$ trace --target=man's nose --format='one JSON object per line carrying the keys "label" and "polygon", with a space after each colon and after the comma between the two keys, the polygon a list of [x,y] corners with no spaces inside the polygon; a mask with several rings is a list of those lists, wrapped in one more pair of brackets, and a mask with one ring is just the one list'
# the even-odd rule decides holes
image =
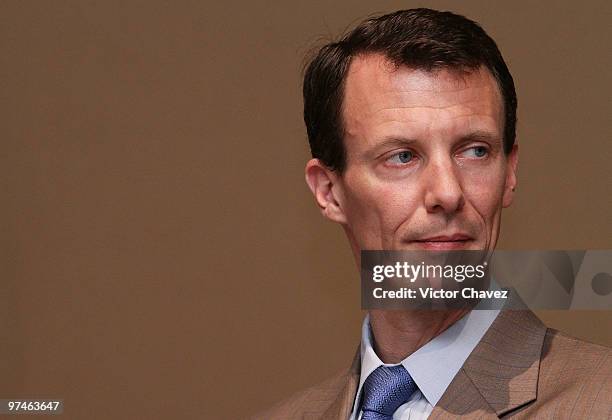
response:
{"label": "man's nose", "polygon": [[439,212],[447,214],[452,214],[462,209],[465,203],[465,199],[461,183],[458,177],[457,168],[452,158],[448,157],[434,159],[430,161],[425,172],[425,206],[428,212],[433,213]]}

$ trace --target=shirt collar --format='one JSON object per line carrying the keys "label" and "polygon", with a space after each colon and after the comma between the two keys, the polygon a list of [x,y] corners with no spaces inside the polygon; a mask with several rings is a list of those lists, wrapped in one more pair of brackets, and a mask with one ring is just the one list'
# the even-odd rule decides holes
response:
{"label": "shirt collar", "polygon": [[362,328],[361,353],[361,369],[359,385],[352,412],[356,412],[363,384],[369,375],[377,368],[382,365],[388,366],[403,365],[414,380],[422,394],[432,406],[436,405],[463,364],[498,315],[499,310],[472,310],[458,321],[398,364],[384,364],[374,350],[371,330],[369,320],[369,314],[365,317]]}

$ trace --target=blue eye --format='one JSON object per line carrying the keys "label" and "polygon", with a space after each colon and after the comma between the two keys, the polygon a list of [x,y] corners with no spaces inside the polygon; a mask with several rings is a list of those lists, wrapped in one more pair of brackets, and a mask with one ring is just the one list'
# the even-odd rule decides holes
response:
{"label": "blue eye", "polygon": [[402,151],[398,153],[397,153],[390,157],[389,161],[395,164],[404,164],[408,163],[413,159],[414,155],[411,151]]}
{"label": "blue eye", "polygon": [[477,158],[481,158],[487,156],[488,152],[487,148],[483,146],[475,146],[465,151],[467,152],[471,155]]}

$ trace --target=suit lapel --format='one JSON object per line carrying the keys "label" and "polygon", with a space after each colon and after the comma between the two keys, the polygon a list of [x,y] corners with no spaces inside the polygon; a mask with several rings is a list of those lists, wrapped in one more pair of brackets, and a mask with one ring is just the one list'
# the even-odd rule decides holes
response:
{"label": "suit lapel", "polygon": [[360,369],[361,364],[360,357],[360,349],[358,348],[350,368],[347,374],[347,378],[344,385],[329,407],[320,418],[323,419],[348,419],[351,413],[359,381]]}
{"label": "suit lapel", "polygon": [[496,419],[498,418],[493,409],[487,402],[462,368],[457,374],[440,400],[431,413],[428,419],[436,419],[454,417],[459,417],[467,419]]}
{"label": "suit lapel", "polygon": [[505,310],[500,313],[485,335],[468,358],[460,371],[451,383],[432,413],[432,418],[459,415],[477,418],[495,417],[510,413],[536,399],[540,359],[546,328],[530,310]]}

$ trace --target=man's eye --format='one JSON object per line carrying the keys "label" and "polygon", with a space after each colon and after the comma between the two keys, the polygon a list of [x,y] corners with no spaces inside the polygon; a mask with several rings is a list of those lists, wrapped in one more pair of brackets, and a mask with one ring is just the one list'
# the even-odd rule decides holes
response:
{"label": "man's eye", "polygon": [[488,154],[488,150],[486,147],[482,146],[476,146],[469,149],[468,149],[464,152],[467,156],[471,157],[480,158],[484,157]]}
{"label": "man's eye", "polygon": [[414,158],[414,154],[410,151],[402,151],[400,152],[395,154],[388,159],[389,162],[393,164],[399,165],[408,163]]}

